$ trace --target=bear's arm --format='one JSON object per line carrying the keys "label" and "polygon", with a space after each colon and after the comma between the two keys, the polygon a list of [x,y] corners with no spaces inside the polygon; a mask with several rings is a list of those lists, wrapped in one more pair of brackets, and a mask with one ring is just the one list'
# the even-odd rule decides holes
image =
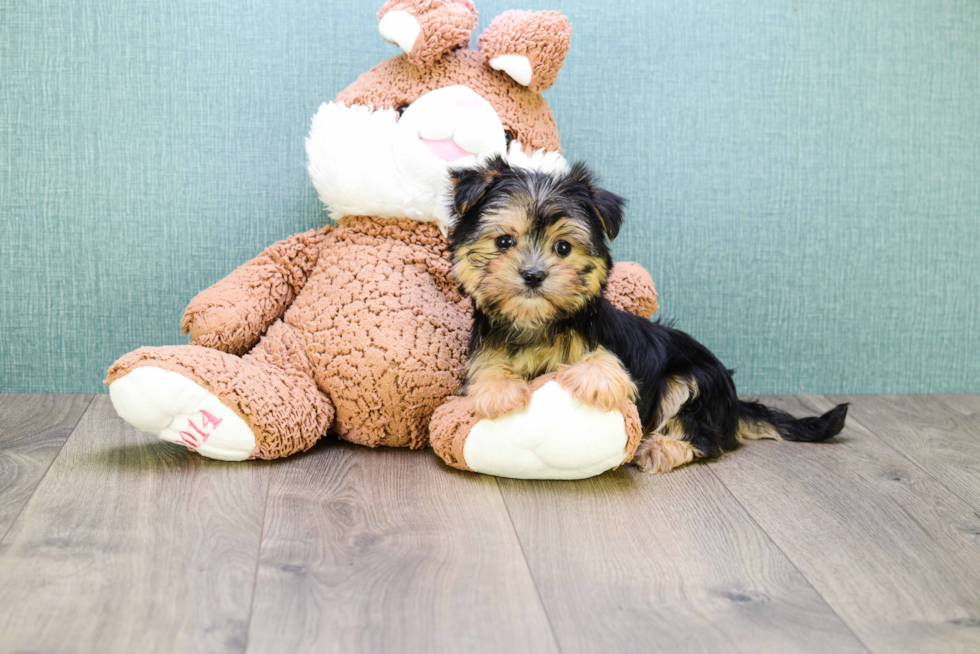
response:
{"label": "bear's arm", "polygon": [[203,291],[193,298],[185,310],[182,321],[183,333],[192,335],[191,343],[242,356],[253,347],[268,327],[285,312],[306,282],[322,251],[330,239],[331,226],[320,229],[298,234],[270,246],[263,253],[239,267],[223,279]]}
{"label": "bear's arm", "polygon": [[643,317],[648,318],[658,310],[657,294],[651,277],[639,264],[630,262],[615,263],[607,279],[605,297],[616,307],[624,311]]}

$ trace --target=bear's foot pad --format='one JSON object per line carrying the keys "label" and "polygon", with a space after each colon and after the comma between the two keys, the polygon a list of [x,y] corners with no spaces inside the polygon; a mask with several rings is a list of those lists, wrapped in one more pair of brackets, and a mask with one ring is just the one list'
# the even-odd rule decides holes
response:
{"label": "bear's foot pad", "polygon": [[118,414],[137,429],[157,436],[162,440],[184,446],[208,458],[230,461],[241,461],[251,457],[256,447],[255,435],[242,418],[210,392],[179,373],[150,366],[137,368],[112,382],[109,387],[110,398]]}
{"label": "bear's foot pad", "polygon": [[629,437],[622,412],[618,410],[605,412],[580,403],[555,381],[550,381],[533,393],[530,403],[524,410],[491,420],[482,419],[472,427],[464,447],[465,462],[470,470],[496,476],[523,479],[581,479],[591,477],[621,465],[628,456]]}

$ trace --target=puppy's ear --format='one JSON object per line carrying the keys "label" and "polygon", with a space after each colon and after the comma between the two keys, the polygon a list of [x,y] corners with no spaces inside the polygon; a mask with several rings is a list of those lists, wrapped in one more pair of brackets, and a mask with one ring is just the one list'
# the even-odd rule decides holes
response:
{"label": "puppy's ear", "polygon": [[577,161],[570,170],[566,179],[567,183],[572,184],[580,198],[593,210],[610,240],[614,240],[620,230],[624,217],[625,200],[616,194],[601,188],[597,184],[593,175],[586,165]]}
{"label": "puppy's ear", "polygon": [[615,239],[620,230],[624,217],[625,200],[616,194],[601,188],[593,188],[594,206],[605,231],[611,241]]}
{"label": "puppy's ear", "polygon": [[500,156],[492,158],[478,168],[455,169],[450,172],[453,186],[453,209],[458,217],[462,217],[474,207],[494,182],[502,176],[509,166]]}

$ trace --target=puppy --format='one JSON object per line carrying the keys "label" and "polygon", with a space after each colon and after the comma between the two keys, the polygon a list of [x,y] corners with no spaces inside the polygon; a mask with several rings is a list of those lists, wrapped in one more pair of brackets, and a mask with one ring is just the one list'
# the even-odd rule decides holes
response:
{"label": "puppy", "polygon": [[645,435],[633,461],[645,470],[661,474],[696,459],[712,459],[737,447],[743,439],[771,438],[798,441],[823,441],[842,430],[848,406],[844,403],[821,416],[799,419],[760,403],[739,401],[730,371],[702,345],[682,331],[616,309],[602,295],[612,263],[608,242],[616,236],[623,220],[624,199],[598,187],[586,166],[577,163],[566,173],[546,174],[510,166],[498,156],[478,168],[453,171],[453,228],[450,245],[454,276],[474,305],[474,322],[463,394],[472,397],[478,416],[492,418],[524,407],[532,395],[527,381],[545,373],[558,372],[558,382],[578,400],[605,412],[617,408],[628,398],[636,402]]}

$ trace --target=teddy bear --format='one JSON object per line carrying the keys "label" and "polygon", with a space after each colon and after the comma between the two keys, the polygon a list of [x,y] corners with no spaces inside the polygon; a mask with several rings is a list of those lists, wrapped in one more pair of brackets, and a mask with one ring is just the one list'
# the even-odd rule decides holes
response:
{"label": "teddy bear", "polygon": [[[570,26],[560,12],[504,12],[480,36],[477,50],[468,46],[478,15],[471,0],[390,0],[379,11],[379,33],[404,51],[367,71],[315,114],[307,141],[308,170],[319,197],[335,223],[277,242],[192,299],[181,320],[189,345],[140,348],[119,358],[108,370],[109,395],[118,414],[135,427],[210,458],[228,460],[271,459],[306,450],[328,433],[360,445],[422,448],[430,444],[448,465],[484,473],[527,478],[582,478],[628,462],[640,439],[639,421],[632,403],[607,413],[576,401],[550,375],[534,381],[531,402],[523,411],[492,420],[478,420],[467,398],[459,396],[471,322],[471,306],[452,278],[448,249],[450,169],[473,165],[490,155],[504,155],[511,163],[545,171],[565,168],[556,121],[541,92],[554,84],[569,46]],[[648,274],[635,263],[616,264],[605,293],[619,307],[647,317],[657,309],[656,292]]]}

